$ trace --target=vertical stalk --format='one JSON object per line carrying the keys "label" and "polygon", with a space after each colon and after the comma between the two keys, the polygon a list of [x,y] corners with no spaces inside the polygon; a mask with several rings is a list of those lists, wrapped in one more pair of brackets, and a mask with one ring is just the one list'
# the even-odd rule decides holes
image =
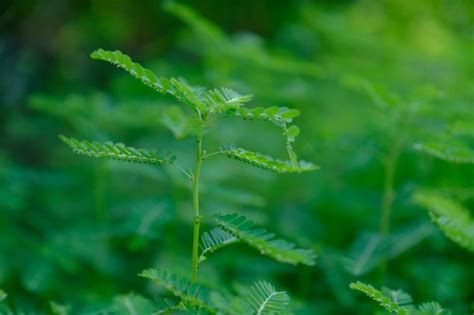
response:
{"label": "vertical stalk", "polygon": [[288,135],[288,129],[286,123],[283,123],[283,134],[285,138],[286,149],[291,163],[294,167],[295,166],[298,164],[298,159],[295,152],[294,152],[290,139]]}
{"label": "vertical stalk", "polygon": [[379,232],[382,236],[386,236],[389,232],[390,228],[390,220],[391,210],[393,202],[394,196],[394,177],[398,155],[391,154],[387,160],[385,164],[385,173],[384,184],[383,197],[381,209],[381,214],[379,228]]}
{"label": "vertical stalk", "polygon": [[196,139],[196,163],[193,176],[193,186],[192,188],[193,202],[194,218],[193,235],[192,262],[192,275],[191,279],[193,283],[197,281],[198,261],[198,251],[199,237],[200,221],[199,198],[199,180],[202,162],[202,137],[200,134]]}
{"label": "vertical stalk", "polygon": [[[394,178],[398,161],[401,151],[403,141],[399,140],[392,149],[387,157],[385,161],[384,176],[384,183],[383,196],[380,214],[379,233],[383,239],[389,234],[390,230],[390,220],[392,207],[394,199]],[[379,279],[381,285],[387,268],[387,257],[383,257],[379,267]]]}

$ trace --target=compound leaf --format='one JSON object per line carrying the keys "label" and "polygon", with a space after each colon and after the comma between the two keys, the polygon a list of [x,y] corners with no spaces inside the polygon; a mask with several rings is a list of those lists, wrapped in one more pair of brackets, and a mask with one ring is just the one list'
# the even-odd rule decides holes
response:
{"label": "compound leaf", "polygon": [[229,157],[257,167],[279,173],[298,173],[312,171],[317,170],[319,167],[311,163],[302,160],[293,164],[291,161],[285,161],[281,160],[259,153],[246,150],[242,148],[238,148],[231,146],[229,147],[222,147],[221,152],[225,154]]}
{"label": "compound leaf", "polygon": [[419,304],[418,311],[414,314],[419,315],[448,315],[452,313],[448,310],[444,309],[439,303],[435,302],[427,302],[420,305]]}
{"label": "compound leaf", "polygon": [[474,164],[474,150],[466,145],[460,144],[456,144],[452,142],[448,144],[436,143],[419,143],[415,145],[415,149],[433,156],[440,159],[455,163],[463,163]]}
{"label": "compound leaf", "polygon": [[470,251],[474,252],[474,219],[471,218],[469,211],[456,202],[440,195],[439,194],[420,191],[414,194],[414,199],[417,204],[428,209],[430,211],[432,219],[449,239],[456,243],[460,246]]}
{"label": "compound leaf", "polygon": [[165,94],[167,93],[175,97],[181,102],[186,104],[196,111],[203,111],[206,107],[199,97],[198,93],[194,91],[194,89],[185,83],[174,78],[169,79],[165,78],[159,78],[150,70],[143,67],[139,64],[134,62],[129,56],[117,50],[115,51],[107,51],[103,49],[98,49],[91,53],[91,58],[106,61],[115,65],[118,67],[123,69],[133,76],[141,81],[146,85],[161,93]]}
{"label": "compound leaf", "polygon": [[111,312],[112,314],[123,315],[153,314],[154,312],[159,311],[153,303],[153,302],[139,295],[131,293],[132,294],[118,296],[114,298],[114,301]]}
{"label": "compound leaf", "polygon": [[279,314],[285,311],[290,301],[288,294],[284,291],[276,291],[275,287],[271,284],[265,281],[257,281],[249,290],[247,295],[245,299],[252,309],[254,313],[252,314],[261,315]]}
{"label": "compound leaf", "polygon": [[296,248],[295,244],[282,239],[276,239],[274,233],[269,233],[263,229],[254,229],[254,222],[239,214],[234,213],[232,214],[224,214],[215,216],[215,220],[220,228],[235,236],[239,240],[259,250],[261,254],[269,256],[278,261],[295,265],[299,263],[307,265],[314,265],[316,255],[312,250],[308,250]]}
{"label": "compound leaf", "polygon": [[291,123],[293,119],[300,115],[300,111],[296,109],[290,109],[286,107],[281,107],[273,106],[268,108],[262,107],[249,108],[243,107],[238,109],[234,111],[228,111],[228,113],[235,116],[240,117],[245,120],[257,120],[270,121],[278,125],[282,125],[284,123]]}
{"label": "compound leaf", "polygon": [[107,158],[125,161],[157,165],[170,164],[174,162],[175,156],[169,153],[162,154],[146,149],[139,149],[131,147],[128,147],[120,143],[115,144],[111,142],[102,143],[94,142],[90,142],[86,140],[80,141],[76,139],[66,137],[59,134],[59,138],[69,146],[75,153],[98,158]]}
{"label": "compound leaf", "polygon": [[212,314],[217,312],[215,308],[210,303],[212,291],[197,284],[191,282],[185,278],[171,273],[169,271],[160,269],[149,269],[143,271],[139,276],[150,279],[150,280],[166,289],[175,296],[181,299],[188,307],[202,309]]}
{"label": "compound leaf", "polygon": [[219,228],[215,228],[210,231],[204,233],[201,237],[201,253],[199,259],[200,263],[207,259],[207,255],[221,248],[239,241],[234,235]]}
{"label": "compound leaf", "polygon": [[152,71],[141,66],[140,64],[136,63],[127,55],[118,50],[114,51],[107,51],[103,49],[97,49],[90,54],[91,58],[94,59],[106,61],[113,64],[118,67],[123,69],[129,73],[134,77],[142,81],[146,85],[152,88],[161,93],[165,93],[168,91],[164,87],[160,80]]}
{"label": "compound leaf", "polygon": [[241,107],[245,103],[249,102],[252,98],[252,95],[243,95],[231,89],[227,88],[222,88],[206,91],[202,96],[210,112],[214,112],[221,113],[231,110],[235,110]]}
{"label": "compound leaf", "polygon": [[391,313],[406,314],[402,308],[394,301],[388,296],[384,294],[380,291],[374,288],[373,286],[358,281],[355,283],[351,283],[349,286],[351,289],[359,291],[365,294],[373,300],[377,302],[381,306]]}

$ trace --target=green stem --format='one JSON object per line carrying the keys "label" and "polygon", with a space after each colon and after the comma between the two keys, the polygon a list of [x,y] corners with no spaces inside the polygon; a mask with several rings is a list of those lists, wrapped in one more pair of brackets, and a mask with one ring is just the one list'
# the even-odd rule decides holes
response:
{"label": "green stem", "polygon": [[[392,149],[385,161],[385,165],[384,184],[382,204],[381,206],[380,215],[379,232],[382,237],[383,238],[387,237],[390,231],[390,220],[391,214],[394,198],[394,178],[398,161],[401,151],[403,141],[399,140]],[[387,268],[387,257],[383,256],[379,268],[379,279],[381,285]]]}
{"label": "green stem", "polygon": [[391,210],[393,202],[394,196],[394,176],[396,167],[397,157],[391,155],[387,161],[386,160],[385,171],[383,197],[381,209],[381,214],[379,227],[379,231],[382,236],[386,236],[389,232],[390,228],[390,220]]}
{"label": "green stem", "polygon": [[196,152],[196,164],[193,176],[193,186],[192,190],[193,198],[194,222],[193,233],[192,263],[192,275],[191,279],[193,283],[197,281],[198,261],[198,254],[199,236],[200,222],[199,199],[199,179],[201,170],[202,160],[202,136],[197,136],[196,141],[197,145]]}
{"label": "green stem", "polygon": [[288,136],[288,129],[286,123],[283,123],[283,127],[282,125],[283,130],[283,134],[285,138],[286,149],[291,163],[294,167],[295,166],[298,164],[298,159],[295,152],[294,151],[289,137]]}

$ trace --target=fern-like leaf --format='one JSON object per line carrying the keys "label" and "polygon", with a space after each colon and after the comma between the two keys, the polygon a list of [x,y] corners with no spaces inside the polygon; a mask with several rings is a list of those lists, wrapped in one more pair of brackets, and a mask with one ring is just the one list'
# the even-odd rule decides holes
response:
{"label": "fern-like leaf", "polygon": [[434,221],[447,237],[460,246],[470,251],[474,252],[474,220],[470,215],[469,211],[456,202],[435,193],[419,191],[414,195],[414,201],[419,205],[426,208],[430,211],[432,220]]}
{"label": "fern-like leaf", "polygon": [[219,228],[215,228],[210,231],[204,233],[201,237],[201,253],[199,259],[200,263],[207,259],[207,255],[214,252],[219,249],[226,246],[231,245],[239,240],[233,235]]}
{"label": "fern-like leaf", "polygon": [[214,112],[221,113],[226,112],[230,110],[235,110],[241,107],[245,103],[249,102],[252,98],[252,95],[243,95],[231,89],[227,88],[220,88],[222,89],[217,89],[206,91],[202,96],[210,112]]}
{"label": "fern-like leaf", "polygon": [[259,250],[261,254],[269,256],[278,261],[295,265],[299,263],[307,265],[314,265],[316,255],[312,250],[308,250],[296,248],[295,244],[282,239],[276,239],[274,234],[262,229],[255,229],[253,221],[249,220],[244,216],[235,213],[214,216],[219,227],[233,235],[243,242]]}
{"label": "fern-like leaf", "polygon": [[127,315],[152,314],[159,310],[157,308],[153,303],[153,302],[141,296],[132,293],[132,294],[118,296],[114,298],[114,303],[111,312],[106,314]]}
{"label": "fern-like leaf", "polygon": [[258,315],[262,315],[279,314],[285,311],[290,301],[288,294],[284,291],[276,291],[275,287],[271,284],[265,281],[259,281],[252,286],[249,291],[246,297],[246,300],[252,308],[254,314]]}
{"label": "fern-like leaf", "polygon": [[210,303],[210,298],[212,291],[197,284],[192,283],[185,278],[171,273],[166,270],[156,269],[149,269],[144,271],[138,275],[149,279],[169,291],[175,296],[179,298],[189,307],[202,309],[212,314],[217,312],[215,308]]}
{"label": "fern-like leaf", "polygon": [[114,51],[109,51],[102,49],[97,49],[90,54],[91,58],[94,59],[106,61],[115,65],[120,68],[124,69],[134,77],[142,81],[146,85],[152,88],[161,93],[167,93],[166,89],[160,81],[160,79],[150,70],[141,66],[140,64],[136,63],[127,55],[118,50]]}
{"label": "fern-like leaf", "polygon": [[391,313],[406,314],[406,311],[402,309],[399,305],[388,296],[384,294],[380,291],[374,288],[373,286],[358,281],[355,283],[351,283],[349,286],[351,289],[359,291],[365,294],[373,300],[377,302],[381,306]]}
{"label": "fern-like leaf", "polygon": [[443,216],[438,216],[432,215],[432,219],[449,239],[456,243],[460,246],[474,253],[474,220],[466,221],[461,221],[447,217]]}
{"label": "fern-like leaf", "polygon": [[69,146],[75,153],[98,158],[107,158],[125,161],[157,165],[170,164],[174,162],[175,156],[169,153],[163,154],[156,153],[158,152],[145,149],[139,149],[131,147],[128,147],[120,143],[115,144],[110,142],[102,143],[94,142],[90,142],[86,140],[80,141],[76,139],[66,137],[60,134],[59,138]]}
{"label": "fern-like leaf", "polygon": [[237,148],[233,146],[227,147],[221,147],[221,152],[225,154],[229,157],[257,167],[279,173],[298,173],[312,171],[317,170],[319,167],[311,163],[302,160],[295,163],[288,161],[279,160],[269,156],[251,151],[246,150],[242,148]]}
{"label": "fern-like leaf", "polygon": [[435,143],[419,143],[415,145],[415,149],[433,156],[440,159],[455,163],[465,163],[474,164],[474,150],[464,145],[451,143],[447,144]]}
{"label": "fern-like leaf", "polygon": [[98,49],[91,53],[91,58],[106,61],[115,65],[118,67],[123,69],[133,76],[141,81],[146,85],[161,93],[165,94],[167,93],[177,98],[181,102],[186,104],[196,111],[203,111],[205,106],[194,89],[185,83],[173,78],[169,79],[165,78],[159,78],[150,70],[133,61],[129,56],[117,50],[115,51],[107,51],[103,49]]}
{"label": "fern-like leaf", "polygon": [[261,120],[274,122],[278,125],[282,125],[284,123],[291,123],[293,119],[300,115],[300,111],[296,109],[290,109],[286,107],[279,107],[273,106],[266,108],[262,107],[248,108],[243,107],[236,110],[228,113],[242,118],[246,120]]}
{"label": "fern-like leaf", "polygon": [[393,290],[389,288],[382,288],[382,293],[385,295],[390,297],[392,301],[403,307],[412,305],[413,299],[410,294],[409,294],[404,291],[399,289],[397,290]]}
{"label": "fern-like leaf", "polygon": [[417,312],[414,314],[419,315],[448,315],[452,313],[448,310],[444,309],[439,303],[435,302],[427,302],[420,305],[419,306]]}

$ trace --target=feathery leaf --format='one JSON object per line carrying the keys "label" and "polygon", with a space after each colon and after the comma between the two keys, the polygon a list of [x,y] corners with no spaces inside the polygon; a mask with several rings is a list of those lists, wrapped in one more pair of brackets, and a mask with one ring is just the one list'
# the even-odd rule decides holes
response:
{"label": "feathery leaf", "polygon": [[249,102],[252,98],[252,95],[243,95],[231,89],[227,88],[222,88],[206,91],[202,96],[210,112],[214,112],[221,113],[231,110],[235,110],[241,107],[245,103]]}
{"label": "feathery leaf", "polygon": [[160,79],[150,70],[141,66],[140,64],[136,63],[127,55],[118,50],[114,51],[109,51],[102,49],[97,49],[90,54],[91,58],[93,59],[106,61],[115,65],[118,67],[123,69],[129,73],[134,77],[142,81],[146,85],[152,88],[161,93],[167,93],[168,91],[160,81]]}
{"label": "feathery leaf", "polygon": [[111,310],[110,314],[123,315],[133,315],[148,314],[152,314],[158,310],[153,302],[139,295],[137,295],[132,293],[130,294],[118,296],[114,298],[114,303]]}
{"label": "feathery leaf", "polygon": [[312,250],[308,250],[296,248],[295,244],[282,239],[275,239],[275,234],[266,232],[266,230],[254,228],[254,222],[239,214],[235,213],[231,214],[224,214],[215,216],[215,219],[219,227],[233,235],[240,240],[259,250],[261,254],[269,256],[278,261],[295,265],[299,263],[307,265],[314,265],[316,255]]}
{"label": "feathery leaf", "polygon": [[157,153],[157,152],[145,149],[139,149],[131,147],[127,147],[120,143],[115,144],[110,142],[102,143],[94,142],[90,142],[86,140],[80,141],[76,139],[66,137],[59,134],[59,138],[69,146],[75,153],[85,155],[90,157],[107,158],[125,161],[158,165],[168,164],[172,164],[175,158],[173,154],[167,153],[162,155]]}
{"label": "feathery leaf", "polygon": [[287,306],[290,301],[288,294],[284,291],[276,291],[275,287],[271,284],[265,281],[259,281],[250,288],[245,300],[249,303],[255,315],[263,315],[278,314],[286,310]]}
{"label": "feathery leaf", "polygon": [[431,213],[431,218],[438,226],[447,237],[460,246],[470,251],[474,252],[474,220],[470,215],[469,211],[456,202],[435,193],[419,191],[414,194],[414,201],[419,205],[428,209]]}
{"label": "feathery leaf", "polygon": [[229,157],[257,167],[279,173],[298,173],[312,171],[317,170],[319,167],[311,163],[302,160],[298,162],[294,165],[289,161],[283,161],[269,156],[254,152],[246,150],[242,148],[237,148],[233,146],[223,147],[222,146],[221,151]]}
{"label": "feathery leaf", "polygon": [[169,79],[165,78],[159,78],[150,70],[133,61],[129,56],[117,50],[115,51],[107,51],[102,49],[98,49],[91,53],[91,58],[106,61],[115,65],[118,67],[123,69],[133,76],[141,81],[146,85],[161,93],[165,94],[167,93],[177,98],[181,102],[189,106],[196,111],[201,111],[205,110],[205,106],[194,89],[185,83],[173,78]]}
{"label": "feathery leaf", "polygon": [[474,150],[465,145],[451,143],[447,144],[437,143],[419,143],[415,145],[415,149],[433,156],[440,159],[455,163],[463,163],[474,164]]}
{"label": "feathery leaf", "polygon": [[208,254],[213,252],[221,248],[239,241],[235,236],[219,228],[215,228],[210,231],[204,233],[201,237],[201,253],[199,259],[200,263],[206,260]]}
{"label": "feathery leaf", "polygon": [[242,118],[246,120],[257,120],[270,121],[278,125],[285,123],[291,123],[293,119],[300,115],[300,111],[296,109],[290,109],[286,107],[281,107],[273,106],[268,108],[262,107],[249,108],[243,107],[238,109],[234,111],[228,111],[229,114],[237,116]]}
{"label": "feathery leaf", "polygon": [[448,310],[444,309],[439,303],[435,302],[427,302],[420,305],[419,304],[418,311],[414,314],[419,315],[448,315],[452,313]]}
{"label": "feathery leaf", "polygon": [[168,290],[175,296],[181,299],[188,307],[203,309],[210,313],[214,314],[216,313],[216,309],[210,305],[210,298],[212,291],[197,284],[192,283],[183,277],[171,273],[166,270],[156,269],[149,269],[144,271],[138,275],[149,279]]}
{"label": "feathery leaf", "polygon": [[357,290],[365,294],[373,300],[379,303],[380,307],[381,306],[391,313],[405,314],[403,309],[394,301],[390,297],[385,295],[380,291],[374,288],[373,286],[365,284],[359,281],[355,282],[357,283],[352,283],[348,286],[353,290]]}

